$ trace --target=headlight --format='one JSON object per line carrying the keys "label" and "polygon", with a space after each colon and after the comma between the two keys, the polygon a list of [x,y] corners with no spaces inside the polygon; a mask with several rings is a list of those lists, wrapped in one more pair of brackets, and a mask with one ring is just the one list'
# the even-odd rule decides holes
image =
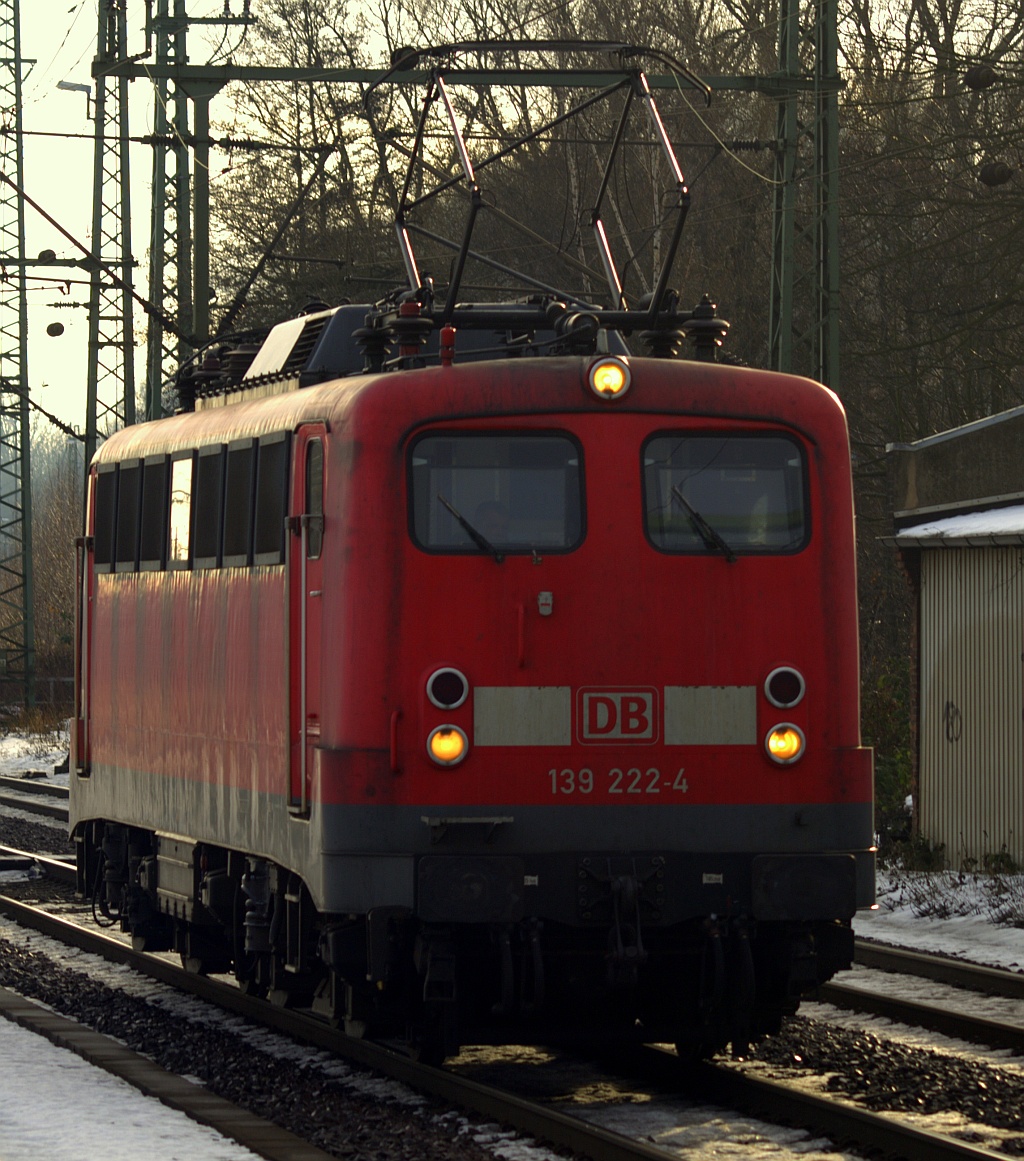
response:
{"label": "headlight", "polygon": [[447,767],[453,766],[461,762],[468,752],[468,738],[464,731],[454,725],[442,725],[432,730],[427,740],[427,752],[431,759],[439,765]]}
{"label": "headlight", "polygon": [[768,755],[772,760],[781,765],[788,765],[793,763],[801,757],[805,749],[806,743],[805,737],[800,728],[791,723],[783,723],[771,728],[765,739],[765,748]]}
{"label": "headlight", "polygon": [[458,670],[450,667],[446,667],[437,670],[429,677],[426,688],[427,696],[433,705],[442,709],[453,709],[462,705],[468,696],[469,686],[465,675]]}
{"label": "headlight", "polygon": [[782,666],[773,670],[768,676],[764,685],[764,691],[767,698],[776,708],[786,708],[798,704],[803,698],[805,691],[804,677],[795,669],[788,666]]}
{"label": "headlight", "polygon": [[588,383],[595,395],[604,400],[613,401],[622,397],[629,389],[631,382],[631,373],[625,361],[612,357],[603,357],[592,364],[588,374]]}

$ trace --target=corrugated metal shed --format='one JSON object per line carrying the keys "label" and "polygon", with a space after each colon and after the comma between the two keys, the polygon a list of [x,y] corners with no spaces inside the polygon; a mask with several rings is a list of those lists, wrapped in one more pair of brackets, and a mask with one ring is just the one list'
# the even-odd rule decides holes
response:
{"label": "corrugated metal shed", "polygon": [[900,549],[918,596],[916,821],[920,834],[934,844],[944,844],[949,866],[980,866],[1003,853],[1024,864],[1024,502],[1024,409],[1019,409],[913,444],[890,448],[893,477],[895,534],[886,540]]}
{"label": "corrugated metal shed", "polygon": [[920,831],[934,843],[944,843],[951,866],[984,864],[985,856],[1005,850],[1017,861],[1024,861],[1024,679],[1024,570],[1020,549],[1001,547],[928,550],[922,554],[920,593],[920,790],[918,807]]}

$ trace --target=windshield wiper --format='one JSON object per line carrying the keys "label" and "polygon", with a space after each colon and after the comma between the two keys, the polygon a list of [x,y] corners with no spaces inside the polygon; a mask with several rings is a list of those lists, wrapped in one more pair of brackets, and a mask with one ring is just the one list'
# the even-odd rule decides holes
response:
{"label": "windshield wiper", "polygon": [[451,514],[479,548],[493,556],[496,562],[500,564],[504,561],[504,556],[439,492],[436,497]]}
{"label": "windshield wiper", "polygon": [[725,556],[728,563],[736,562],[737,556],[721,536],[687,500],[677,486],[673,485],[670,491],[686,512],[693,526],[703,541],[706,547],[719,552]]}

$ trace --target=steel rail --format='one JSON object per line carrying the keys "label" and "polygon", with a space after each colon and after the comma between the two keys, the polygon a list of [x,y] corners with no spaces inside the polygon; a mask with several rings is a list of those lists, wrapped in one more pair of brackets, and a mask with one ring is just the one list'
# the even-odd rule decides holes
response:
{"label": "steel rail", "polygon": [[15,777],[7,775],[0,775],[0,788],[7,789],[31,795],[47,796],[61,799],[66,802],[69,798],[69,791],[67,787],[23,777]]}
{"label": "steel rail", "polygon": [[[136,952],[121,942],[0,895],[0,913],[63,942],[123,964],[265,1026],[378,1071],[431,1095],[597,1161],[664,1161],[672,1152],[589,1125],[582,1121],[471,1080],[414,1061],[378,1044],[353,1039],[314,1018],[243,995],[239,989],[206,977],[191,975],[166,960]],[[747,1076],[730,1066],[703,1065],[691,1070],[667,1050],[649,1049],[649,1059],[659,1062],[660,1079],[674,1075],[684,1095],[728,1103],[778,1122],[797,1124],[835,1139],[912,1161],[993,1161],[1006,1155],[897,1122],[841,1102],[798,1091],[780,1082]]]}
{"label": "steel rail", "polygon": [[887,946],[858,939],[855,944],[855,962],[862,966],[890,972],[909,974],[978,992],[1010,998],[1024,998],[1024,972],[1017,972],[975,964],[942,956]]}
{"label": "steel rail", "polygon": [[69,811],[67,805],[63,805],[50,801],[46,801],[40,796],[25,795],[25,796],[4,793],[0,793],[0,805],[9,807],[30,813],[61,820],[66,824],[69,819]]}
{"label": "steel rail", "polygon": [[240,1015],[257,1023],[385,1074],[420,1091],[498,1121],[536,1138],[570,1149],[596,1161],[665,1161],[668,1151],[589,1125],[582,1121],[443,1070],[421,1064],[373,1042],[356,1040],[313,1018],[245,995],[238,988],[206,977],[189,974],[167,960],[134,951],[124,943],[0,895],[0,913],[60,941],[118,963]]}
{"label": "steel rail", "polygon": [[954,1038],[995,1048],[1007,1048],[1019,1053],[1024,1053],[1024,1027],[1011,1025],[937,1006],[866,991],[857,987],[829,984],[820,988],[818,994],[821,1000],[841,1008],[878,1016],[900,1023],[926,1029]]}
{"label": "steel rail", "polygon": [[12,862],[28,867],[35,864],[44,872],[45,876],[73,886],[77,883],[77,870],[73,861],[53,855],[29,852],[16,848],[0,845],[0,862]]}
{"label": "steel rail", "polygon": [[1006,1154],[955,1140],[944,1135],[904,1124],[833,1098],[825,1098],[799,1090],[782,1082],[752,1077],[726,1066],[716,1068],[706,1082],[698,1074],[698,1082],[710,1099],[736,1106],[775,1122],[789,1123],[801,1127],[811,1125],[841,1147],[847,1145],[859,1151],[877,1150],[887,1156],[904,1158],[908,1161],[948,1161],[970,1158],[1006,1161]]}

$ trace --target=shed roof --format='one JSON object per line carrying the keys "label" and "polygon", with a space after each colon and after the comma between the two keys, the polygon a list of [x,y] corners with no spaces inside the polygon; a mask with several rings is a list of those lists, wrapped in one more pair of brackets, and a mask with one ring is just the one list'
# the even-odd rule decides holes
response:
{"label": "shed roof", "polygon": [[883,538],[885,542],[904,548],[983,547],[1024,544],[1024,504],[1014,504],[935,519],[901,529],[895,536]]}

